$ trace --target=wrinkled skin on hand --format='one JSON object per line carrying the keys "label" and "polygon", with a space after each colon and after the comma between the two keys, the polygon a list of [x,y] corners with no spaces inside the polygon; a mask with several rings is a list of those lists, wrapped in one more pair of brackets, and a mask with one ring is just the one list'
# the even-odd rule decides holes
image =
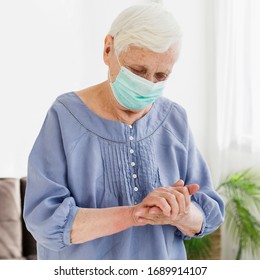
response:
{"label": "wrinkled skin on hand", "polygon": [[178,225],[178,222],[182,221],[186,216],[190,215],[191,204],[190,200],[191,196],[199,190],[199,186],[196,184],[192,184],[184,186],[184,182],[182,180],[178,180],[174,185],[166,187],[161,187],[153,191],[147,195],[141,203],[135,206],[132,214],[137,226],[140,225],[150,224],[153,225],[163,225],[167,224],[172,225]]}

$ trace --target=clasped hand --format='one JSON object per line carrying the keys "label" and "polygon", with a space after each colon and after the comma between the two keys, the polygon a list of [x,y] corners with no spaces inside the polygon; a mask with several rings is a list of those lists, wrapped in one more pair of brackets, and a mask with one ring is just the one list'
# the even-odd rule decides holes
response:
{"label": "clasped hand", "polygon": [[182,180],[178,180],[174,185],[166,187],[161,187],[156,189],[147,195],[141,203],[137,205],[133,208],[133,218],[137,226],[149,224],[154,225],[161,225],[165,224],[176,225],[182,219],[189,214],[190,208],[190,197],[199,190],[199,186],[196,184],[192,184],[184,186],[184,182]]}

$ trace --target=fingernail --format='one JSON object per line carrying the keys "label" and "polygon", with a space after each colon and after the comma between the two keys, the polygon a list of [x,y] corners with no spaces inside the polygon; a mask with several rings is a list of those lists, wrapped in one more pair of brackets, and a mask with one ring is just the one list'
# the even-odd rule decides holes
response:
{"label": "fingernail", "polygon": [[184,181],[180,179],[174,184],[183,186],[184,185]]}

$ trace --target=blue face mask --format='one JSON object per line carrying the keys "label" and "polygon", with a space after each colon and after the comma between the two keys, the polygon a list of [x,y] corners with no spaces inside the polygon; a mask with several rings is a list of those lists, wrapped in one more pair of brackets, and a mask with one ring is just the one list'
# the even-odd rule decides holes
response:
{"label": "blue face mask", "polygon": [[124,107],[131,110],[140,110],[150,105],[158,98],[162,95],[165,85],[165,81],[161,82],[154,83],[143,78],[133,73],[125,67],[121,66],[121,69],[114,82],[109,82],[115,97],[119,103]]}

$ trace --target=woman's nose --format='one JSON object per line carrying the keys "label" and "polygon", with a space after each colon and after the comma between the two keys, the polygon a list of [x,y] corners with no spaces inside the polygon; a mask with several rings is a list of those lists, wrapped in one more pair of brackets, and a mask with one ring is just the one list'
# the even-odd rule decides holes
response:
{"label": "woman's nose", "polygon": [[149,73],[148,72],[144,78],[145,78],[145,79],[154,83],[158,82],[157,81],[157,80],[154,75],[155,74]]}

